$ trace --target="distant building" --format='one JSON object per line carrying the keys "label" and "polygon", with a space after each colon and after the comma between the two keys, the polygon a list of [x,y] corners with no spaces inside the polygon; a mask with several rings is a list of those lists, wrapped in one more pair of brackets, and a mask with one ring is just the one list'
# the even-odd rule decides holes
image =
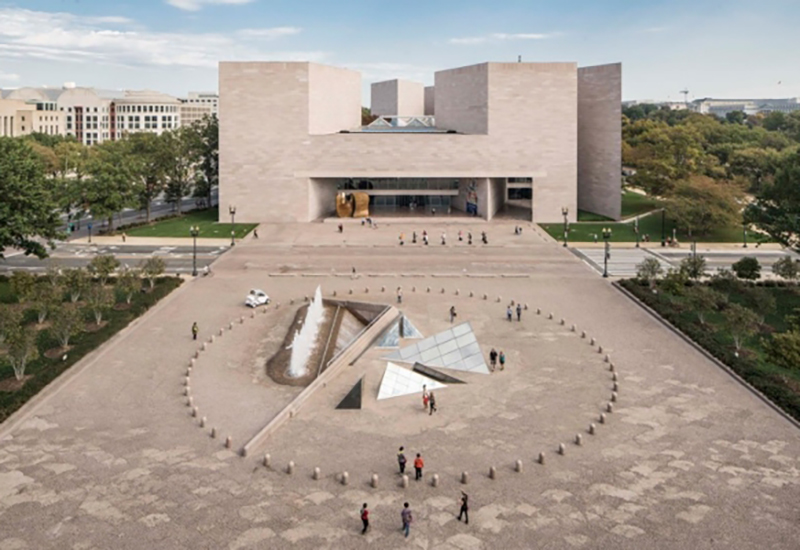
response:
{"label": "distant building", "polygon": [[26,101],[15,99],[0,99],[0,136],[7,137],[14,137],[28,135],[36,132],[51,135],[65,135],[65,114],[57,110],[55,103],[46,100],[32,101]]}
{"label": "distant building", "polygon": [[691,108],[699,113],[708,114],[713,114],[720,117],[725,117],[728,113],[736,111],[741,111],[748,115],[778,111],[783,112],[789,112],[800,110],[800,98],[794,97],[795,98],[771,99],[722,99],[708,98],[698,99],[691,102]]}
{"label": "distant building", "polygon": [[182,126],[189,126],[203,119],[204,118],[213,114],[213,108],[210,104],[195,103],[191,103],[181,98],[180,113]]}
{"label": "distant building", "polygon": [[185,104],[197,105],[210,107],[211,113],[218,116],[219,102],[219,94],[214,92],[189,92],[187,97],[181,99],[181,102]]}

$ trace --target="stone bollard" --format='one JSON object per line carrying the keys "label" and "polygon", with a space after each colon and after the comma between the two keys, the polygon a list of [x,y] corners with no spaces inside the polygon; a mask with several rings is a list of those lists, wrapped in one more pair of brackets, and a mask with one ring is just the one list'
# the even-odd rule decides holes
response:
{"label": "stone bollard", "polygon": [[456,289],[455,291],[455,295],[458,296],[460,295],[460,293],[459,289]]}
{"label": "stone bollard", "polygon": [[199,412],[198,407],[194,406],[192,410],[192,417],[197,417]]}
{"label": "stone bollard", "polygon": [[292,299],[294,298],[290,299],[290,305],[293,305],[294,303],[294,299]]}
{"label": "stone bollard", "polygon": [[342,473],[341,478],[341,484],[344,485],[348,485],[349,483],[349,473],[346,471]]}
{"label": "stone bollard", "polygon": [[332,296],[336,297],[337,296],[337,292],[338,291],[334,290],[333,289]]}
{"label": "stone bollard", "polygon": [[190,394],[190,390],[191,392],[190,386],[186,386],[184,387],[184,391],[183,395],[186,396],[187,396]]}
{"label": "stone bollard", "polygon": [[294,473],[295,465],[293,461],[290,461],[287,466],[286,471],[286,472],[288,475],[292,475]]}
{"label": "stone bollard", "polygon": [[229,449],[231,448],[232,444],[232,438],[231,436],[227,436],[225,442],[225,447]]}
{"label": "stone bollard", "polygon": [[596,426],[594,423],[590,423],[589,427],[589,431],[588,429],[590,435],[595,435],[596,430]]}
{"label": "stone bollard", "polygon": [[560,325],[563,326],[565,325],[565,321],[562,317],[560,320]]}
{"label": "stone bollard", "polygon": [[584,339],[586,338],[586,331],[582,331],[581,334],[581,338]]}
{"label": "stone bollard", "polygon": [[193,405],[193,399],[190,395],[187,400],[187,407],[192,407]]}
{"label": "stone bollard", "polygon": [[604,362],[608,363],[610,362],[610,358],[609,354],[606,354],[604,358]]}
{"label": "stone bollard", "polygon": [[[256,310],[252,311],[250,316],[251,318],[251,319],[256,317],[256,311],[254,311]],[[213,340],[213,335],[212,337],[212,342]]]}
{"label": "stone bollard", "polygon": [[613,372],[612,377],[612,381],[616,381],[615,382],[618,380],[616,372]]}
{"label": "stone bollard", "polygon": [[367,287],[365,287],[364,292],[366,294],[370,293],[369,292],[369,288]]}
{"label": "stone bollard", "polygon": [[[210,340],[209,338],[209,343],[214,343],[215,341],[215,335],[211,335]],[[255,312],[254,311],[252,317],[256,316],[255,315]]]}
{"label": "stone bollard", "polygon": [[497,471],[496,473],[496,469],[493,465],[489,470],[489,478],[493,480],[496,479]]}
{"label": "stone bollard", "polygon": [[607,403],[606,411],[609,413],[612,413],[613,411],[613,405],[610,401],[609,403]]}
{"label": "stone bollard", "polygon": [[603,352],[603,348],[600,344],[600,346],[598,346],[597,352],[600,354],[604,353]]}
{"label": "stone bollard", "polygon": [[426,292],[429,293],[431,292],[431,288],[430,287],[426,287]]}
{"label": "stone bollard", "polygon": [[582,444],[582,436],[581,434],[577,434],[575,438],[575,443],[577,446],[581,446]]}
{"label": "stone bollard", "polygon": [[469,296],[470,298],[474,297],[474,292],[472,291],[469,292]]}
{"label": "stone bollard", "polygon": [[441,288],[441,289],[440,293],[443,294],[445,294],[446,290],[445,292],[445,288]]}
{"label": "stone bollard", "polygon": [[207,350],[207,343],[205,342],[203,342],[201,348],[203,351]]}
{"label": "stone bollard", "polygon": [[207,422],[207,417],[202,417],[200,421],[200,428],[205,427],[205,426]]}
{"label": "stone bollard", "polygon": [[577,328],[575,324],[574,323],[571,327],[571,332],[576,332],[576,328]]}
{"label": "stone bollard", "polygon": [[412,286],[412,292],[416,292],[416,286]]}
{"label": "stone bollard", "polygon": [[401,485],[404,489],[408,488],[409,484],[409,479],[408,475],[403,475],[401,479]]}
{"label": "stone bollard", "polygon": [[186,374],[185,376],[191,376],[192,371],[192,367],[190,366],[191,367],[187,367]]}
{"label": "stone bollard", "polygon": [[381,292],[384,293],[386,289],[385,290],[385,286],[381,286]]}
{"label": "stone bollard", "polygon": [[212,438],[216,438],[217,434],[217,429],[216,427],[212,427],[210,434],[211,439]]}
{"label": "stone bollard", "polygon": [[611,397],[611,402],[616,402],[617,400],[617,394],[616,392],[612,392]]}
{"label": "stone bollard", "polygon": [[308,295],[304,295],[304,302],[308,302],[309,300],[309,299]]}
{"label": "stone bollard", "polygon": [[233,328],[233,322],[230,322],[229,325],[229,330],[232,330]]}
{"label": "stone bollard", "polygon": [[377,488],[379,483],[379,478],[378,474],[372,474],[371,479],[371,483],[372,488]]}
{"label": "stone bollard", "polygon": [[190,384],[190,376],[186,376],[184,380],[184,384],[185,386],[189,386]]}
{"label": "stone bollard", "polygon": [[538,456],[538,463],[542,465],[546,464],[545,463],[545,456],[544,452],[540,452]]}
{"label": "stone bollard", "polygon": [[515,470],[516,472],[521,473],[523,469],[523,464],[521,460],[517,460],[515,463]]}
{"label": "stone bollard", "polygon": [[541,313],[541,308],[537,308],[536,313],[538,315],[542,314]]}
{"label": "stone bollard", "polygon": [[497,296],[496,301],[496,303],[500,303],[502,299],[501,296]]}
{"label": "stone bollard", "polygon": [[266,453],[264,456],[263,461],[263,465],[268,468],[271,467],[271,457],[269,453]]}
{"label": "stone bollard", "polygon": [[482,298],[484,299],[482,300],[487,300],[488,298],[487,294],[484,293]]}
{"label": "stone bollard", "polygon": [[315,467],[312,474],[312,478],[315,480],[319,480],[321,476],[321,472],[319,467]]}
{"label": "stone bollard", "polygon": [[565,447],[563,443],[560,443],[558,449],[558,453],[561,455],[565,455]]}
{"label": "stone bollard", "polygon": [[595,345],[595,338],[592,337],[590,340],[590,345],[593,346]]}
{"label": "stone bollard", "polygon": [[194,358],[190,359],[190,363],[189,366],[194,367],[196,364],[196,360],[197,359]]}
{"label": "stone bollard", "polygon": [[609,371],[612,372],[616,371],[615,370],[615,365],[612,363],[610,363],[609,367]]}
{"label": "stone bollard", "polygon": [[262,312],[263,314],[267,314],[269,312],[268,307],[266,304],[263,309],[262,307]]}
{"label": "stone bollard", "polygon": [[438,474],[434,474],[432,477],[432,481],[431,482],[432,487],[438,487],[439,483],[439,476]]}
{"label": "stone bollard", "polygon": [[239,323],[242,324],[243,324],[245,320],[244,316],[240,316]]}
{"label": "stone bollard", "polygon": [[599,421],[602,425],[603,424],[606,422],[606,415],[603,413],[601,413],[599,417]]}
{"label": "stone bollard", "polygon": [[461,475],[461,483],[464,484],[468,484],[469,479],[469,475],[468,472],[464,471]]}
{"label": "stone bollard", "polygon": [[526,312],[529,308],[529,307],[527,303],[525,305],[524,303],[524,308],[523,308]]}
{"label": "stone bollard", "polygon": [[348,292],[351,296],[353,294],[353,290],[351,287],[348,291]]}
{"label": "stone bollard", "polygon": [[224,328],[220,328],[218,335],[221,336],[224,334]]}
{"label": "stone bollard", "polygon": [[553,318],[553,314],[551,311],[548,315],[548,320],[552,320]]}
{"label": "stone bollard", "polygon": [[614,382],[612,388],[614,392],[617,392],[618,390],[618,383],[616,382]]}
{"label": "stone bollard", "polygon": [[200,350],[196,350],[194,356],[195,359],[199,358],[200,352]]}

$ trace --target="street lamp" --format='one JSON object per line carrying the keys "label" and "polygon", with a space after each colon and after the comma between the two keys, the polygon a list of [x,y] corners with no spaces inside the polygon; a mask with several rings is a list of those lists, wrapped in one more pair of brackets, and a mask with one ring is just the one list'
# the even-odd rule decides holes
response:
{"label": "street lamp", "polygon": [[608,261],[610,258],[610,240],[612,232],[611,228],[602,228],[602,236],[604,240],[604,266],[603,277],[608,279]]}
{"label": "street lamp", "polygon": [[665,208],[662,208],[662,214],[661,235],[661,246],[664,247],[666,246],[665,222]]}
{"label": "street lamp", "polygon": [[747,248],[748,247],[747,240],[747,233],[746,224],[742,223],[743,229],[743,248]]}
{"label": "street lamp", "polygon": [[235,219],[236,207],[232,205],[229,208],[229,212],[231,216],[231,223],[232,227],[231,232],[231,247],[235,246]]}
{"label": "street lamp", "polygon": [[190,226],[190,233],[193,238],[193,267],[192,276],[196,277],[198,275],[197,268],[197,237],[199,234],[200,230],[198,226]]}
{"label": "street lamp", "polygon": [[638,215],[635,219],[634,224],[634,229],[636,236],[636,248],[640,248],[640,242],[639,221],[639,217]]}
{"label": "street lamp", "polygon": [[569,228],[568,215],[569,211],[568,207],[562,207],[561,211],[564,218],[564,241],[563,246],[568,248],[568,234]]}

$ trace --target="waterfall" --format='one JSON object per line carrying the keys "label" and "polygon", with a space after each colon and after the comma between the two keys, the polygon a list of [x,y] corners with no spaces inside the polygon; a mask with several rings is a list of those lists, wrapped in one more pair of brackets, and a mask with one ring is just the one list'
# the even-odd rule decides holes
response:
{"label": "waterfall", "polygon": [[323,301],[320,287],[318,286],[315,292],[313,299],[309,305],[303,325],[300,330],[296,332],[291,345],[291,356],[290,365],[287,373],[290,378],[297,378],[306,375],[308,371],[308,361],[316,345],[319,327],[323,319],[324,314]]}

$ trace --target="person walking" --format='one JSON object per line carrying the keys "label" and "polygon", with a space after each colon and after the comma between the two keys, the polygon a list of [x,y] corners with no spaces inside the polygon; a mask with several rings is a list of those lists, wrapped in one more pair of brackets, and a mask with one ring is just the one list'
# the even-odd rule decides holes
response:
{"label": "person walking", "polygon": [[423,472],[424,462],[422,458],[420,453],[417,453],[414,461],[415,475],[415,480],[420,480],[423,476]]}
{"label": "person walking", "polygon": [[450,321],[452,325],[453,322],[457,315],[456,311],[455,306],[451,306],[450,310],[449,311]]}
{"label": "person walking", "polygon": [[503,351],[501,350],[499,354],[500,370],[504,370],[504,366],[506,361],[506,357]]}
{"label": "person walking", "polygon": [[459,242],[463,242],[463,232],[464,231],[460,230],[458,232],[458,240]]}
{"label": "person walking", "polygon": [[[341,223],[338,224],[338,229],[339,233],[343,233],[343,224]],[[363,223],[362,224],[363,226]]]}
{"label": "person walking", "polygon": [[427,386],[423,384],[423,390],[422,397],[424,409],[426,412],[428,411],[429,401],[430,398],[429,393],[427,390]]}
{"label": "person walking", "polygon": [[468,244],[471,245],[472,245],[472,235],[471,231],[469,232],[468,233]]}
{"label": "person walking", "polygon": [[399,236],[399,241],[401,246],[404,245],[404,234],[402,231]]}
{"label": "person walking", "polygon": [[397,458],[399,466],[400,474],[404,474],[406,464],[407,460],[404,453],[404,448],[405,447],[401,446],[397,454]]}
{"label": "person walking", "polygon": [[442,245],[446,245],[446,234],[444,231],[441,235],[441,243]]}
{"label": "person walking", "polygon": [[433,391],[431,391],[429,397],[429,415],[430,415],[437,410],[435,396]]}
{"label": "person walking", "polygon": [[522,306],[521,302],[520,304],[519,302],[516,307],[516,313],[518,322],[521,322]]}
{"label": "person walking", "polygon": [[[361,534],[364,536],[369,528],[369,511],[367,503],[364,503],[362,507],[360,515],[362,522],[363,526]],[[459,518],[460,520],[460,515]]]}
{"label": "person walking", "polygon": [[193,340],[197,340],[199,329],[197,322],[194,322],[191,328],[192,336],[193,336]]}
{"label": "person walking", "polygon": [[410,526],[413,520],[412,513],[408,502],[405,502],[403,506],[403,510],[401,511],[402,529],[406,538],[409,536]]}
{"label": "person walking", "polygon": [[468,495],[463,491],[461,491],[461,504],[460,511],[458,516],[458,520],[461,521],[462,515],[465,517],[465,523],[467,524],[469,523],[468,514]]}
{"label": "person walking", "polygon": [[513,315],[511,306],[509,305],[507,308],[506,315],[507,313],[507,319],[510,323],[512,320]]}
{"label": "person walking", "polygon": [[127,235],[124,231],[121,234],[122,242],[125,243],[126,243]]}
{"label": "person walking", "polygon": [[496,367],[498,355],[498,352],[493,348],[492,348],[489,355],[490,361],[491,370],[494,371]]}
{"label": "person walking", "polygon": [[398,287],[397,292],[397,303],[400,304],[402,303],[402,296],[403,296],[401,287]]}
{"label": "person walking", "polygon": [[253,231],[254,238],[257,239],[259,238],[257,229],[256,227]]}

